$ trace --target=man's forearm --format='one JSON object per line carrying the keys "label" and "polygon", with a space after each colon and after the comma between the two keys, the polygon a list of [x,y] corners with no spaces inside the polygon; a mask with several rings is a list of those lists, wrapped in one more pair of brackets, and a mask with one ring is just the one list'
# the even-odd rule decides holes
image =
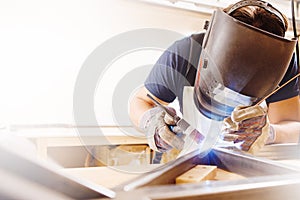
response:
{"label": "man's forearm", "polygon": [[273,143],[298,143],[299,139],[300,131],[300,122],[294,121],[285,121],[275,124],[271,124],[275,131],[275,139]]}
{"label": "man's forearm", "polygon": [[152,105],[145,103],[142,99],[136,98],[135,99],[131,101],[130,106],[130,118],[134,126],[139,127],[139,121],[141,117],[145,112],[153,107]]}

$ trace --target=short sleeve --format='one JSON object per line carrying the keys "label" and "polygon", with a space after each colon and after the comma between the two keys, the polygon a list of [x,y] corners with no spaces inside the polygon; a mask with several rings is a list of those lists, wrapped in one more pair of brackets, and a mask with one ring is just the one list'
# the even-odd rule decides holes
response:
{"label": "short sleeve", "polygon": [[153,67],[144,84],[145,86],[153,95],[166,102],[172,102],[175,98],[181,94],[186,81],[184,75],[186,71],[186,66],[188,63],[190,47],[190,41],[189,37],[187,37],[174,43],[165,51],[163,53]]}

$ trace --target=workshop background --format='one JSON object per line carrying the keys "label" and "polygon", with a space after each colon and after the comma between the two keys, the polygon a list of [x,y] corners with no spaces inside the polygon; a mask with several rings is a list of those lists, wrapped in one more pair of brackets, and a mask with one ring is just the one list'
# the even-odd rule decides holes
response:
{"label": "workshop background", "polygon": [[[209,20],[214,9],[218,7],[225,7],[237,0],[87,0],[12,0],[8,1],[0,0],[0,64],[0,132],[7,132],[18,137],[29,139],[35,146],[39,158],[53,160],[64,168],[70,168],[112,165],[143,164],[151,162],[152,153],[141,137],[132,126],[126,112],[122,113],[123,119],[117,122],[112,103],[115,89],[122,78],[131,71],[142,66],[149,66],[149,71],[164,50],[147,48],[129,52],[111,61],[99,78],[94,97],[94,111],[98,123],[86,123],[84,128],[101,128],[110,139],[102,141],[93,134],[89,135],[87,140],[81,139],[75,129],[79,126],[74,120],[74,92],[76,81],[84,63],[97,47],[114,37],[130,31],[145,29],[167,30],[185,36],[202,31],[206,20]],[[278,8],[291,19],[290,0],[269,0],[273,5]],[[92,151],[104,159],[100,161],[89,156]],[[19,146],[11,140],[6,146]],[[124,152],[132,152],[129,157],[123,158]],[[297,28],[298,26],[298,1],[296,6]],[[137,138],[126,135],[128,133],[137,134]],[[292,36],[291,24],[287,36]],[[128,99],[121,99],[126,106]],[[122,131],[126,132],[125,137]]]}
{"label": "workshop background", "polygon": [[[222,0],[216,1],[197,1],[133,0],[107,0],[103,1],[93,0],[56,0],[48,1],[30,0],[26,1],[14,0],[12,1],[0,1],[0,52],[2,56],[0,60],[0,89],[1,93],[0,110],[0,123],[2,129],[52,127],[66,127],[75,125],[73,117],[73,94],[77,76],[84,62],[95,49],[106,41],[117,35],[133,30],[145,28],[153,28],[173,31],[186,36],[203,30],[204,22],[209,19],[214,7],[224,7],[235,1]],[[95,92],[94,107],[98,124],[89,124],[97,126],[131,126],[130,120],[124,112],[125,120],[115,122],[112,110],[112,100],[114,89],[122,77],[135,68],[145,65],[153,65],[163,50],[157,49],[145,49],[129,53],[112,62],[99,81]],[[285,0],[270,2],[279,8],[291,18],[290,2]]]}
{"label": "workshop background", "polygon": [[[144,1],[126,0],[107,0],[103,1],[93,0],[82,1],[78,0],[59,0],[49,1],[27,0],[0,1],[0,30],[1,34],[0,41],[0,50],[2,57],[0,61],[0,89],[1,93],[0,114],[1,129],[17,129],[52,127],[67,127],[75,124],[73,117],[73,95],[76,79],[83,64],[90,54],[99,46],[106,41],[119,34],[141,28],[153,28],[171,30],[184,35],[188,35],[202,30],[204,20],[209,19],[210,14],[197,12]],[[128,54],[119,59],[112,62],[101,78],[95,92],[94,106],[98,124],[90,125],[111,126],[126,126],[131,125],[129,118],[120,124],[115,122],[112,111],[112,95],[115,87],[120,79],[128,72],[136,67],[155,63],[162,50],[151,50],[146,49]],[[55,154],[64,155],[70,149],[63,149]],[[59,159],[67,162],[66,157]],[[128,103],[125,98],[124,104]],[[75,159],[80,159],[78,155]]]}
{"label": "workshop background", "polygon": [[[234,1],[230,0],[204,1],[130,0],[106,0],[102,1],[92,0],[83,1],[77,0],[57,0],[47,1],[29,0],[25,1],[15,0],[11,1],[0,1],[0,26],[1,36],[0,40],[1,64],[0,73],[1,108],[0,121],[2,126],[13,124],[54,124],[58,123],[73,124],[73,94],[76,78],[84,62],[94,49],[112,37],[125,32],[143,28],[155,28],[175,31],[184,35],[188,35],[203,30],[204,21],[208,20],[213,9],[218,6],[224,7]],[[95,109],[102,111],[97,113],[98,125],[115,125],[111,112],[111,97],[114,86],[127,72],[138,66],[145,64],[153,64],[162,51],[146,50],[138,52],[125,56],[110,66],[110,70],[102,79],[104,85],[110,85],[110,87],[98,87],[95,98]],[[285,0],[269,1],[281,9],[287,16],[291,17],[290,6],[290,1]],[[192,2],[199,2],[198,5]]]}

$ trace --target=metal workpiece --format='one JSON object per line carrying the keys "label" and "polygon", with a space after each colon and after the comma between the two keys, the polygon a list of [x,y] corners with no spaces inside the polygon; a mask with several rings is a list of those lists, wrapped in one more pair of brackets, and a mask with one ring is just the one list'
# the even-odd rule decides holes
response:
{"label": "metal workpiece", "polygon": [[187,171],[198,164],[200,156],[201,157],[205,157],[206,153],[200,153],[198,149],[192,152],[167,163],[134,179],[126,183],[120,185],[115,188],[114,187],[114,191],[129,191],[145,186],[160,185],[175,184],[175,178],[186,171]]}
{"label": "metal workpiece", "polygon": [[[96,185],[88,181],[71,176],[61,171],[61,167],[53,163],[44,161],[46,160],[37,159],[31,143],[25,139],[17,138],[3,133],[0,142],[0,175],[3,181],[0,187],[0,199],[77,199],[83,199],[102,198],[107,197],[112,198],[116,196],[114,191],[99,185]],[[18,192],[13,190],[18,188]]]}
{"label": "metal workpiece", "polygon": [[274,200],[280,200],[284,199],[295,200],[299,200],[300,190],[300,174],[292,175],[278,175],[262,177],[256,177],[243,180],[227,181],[207,181],[202,183],[167,186],[156,186],[140,188],[129,192],[118,192],[115,199],[120,200],[130,199],[135,200],[135,199],[150,200],[184,200],[188,199],[190,200],[199,199],[208,200],[212,199],[251,200],[255,199]]}
{"label": "metal workpiece", "polygon": [[[297,199],[300,194],[300,169],[295,168],[284,165],[271,160],[250,155],[241,151],[216,147],[207,153],[199,153],[199,151],[195,151],[161,166],[153,171],[146,173],[131,181],[114,188],[116,192],[116,199],[134,199],[138,197],[141,199],[214,199],[218,198],[243,199],[251,199],[264,197],[264,199]],[[175,185],[175,178],[198,164],[215,165],[219,168],[245,177],[245,179],[235,180],[204,181],[199,183],[189,184]]]}
{"label": "metal workpiece", "polygon": [[215,148],[211,151],[210,158],[210,165],[215,165],[219,168],[223,169],[227,171],[242,175],[242,176],[249,177],[267,176],[276,175],[282,175],[294,173],[300,173],[300,169],[298,169],[284,165],[269,159],[257,157],[240,150],[231,150],[220,148]]}
{"label": "metal workpiece", "polygon": [[286,144],[281,144],[267,145],[262,148],[257,154],[256,156],[273,160],[300,160],[300,144],[298,143],[290,143]]}

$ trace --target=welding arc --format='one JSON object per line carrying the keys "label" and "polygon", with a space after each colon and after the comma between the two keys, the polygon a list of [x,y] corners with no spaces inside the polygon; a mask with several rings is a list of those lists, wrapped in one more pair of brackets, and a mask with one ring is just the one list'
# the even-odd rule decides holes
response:
{"label": "welding arc", "polygon": [[299,73],[293,77],[289,80],[280,86],[278,87],[270,93],[263,98],[258,102],[254,105],[258,105],[260,104],[264,101],[269,97],[275,93],[279,90],[281,89],[295,79],[300,76],[300,73]]}

